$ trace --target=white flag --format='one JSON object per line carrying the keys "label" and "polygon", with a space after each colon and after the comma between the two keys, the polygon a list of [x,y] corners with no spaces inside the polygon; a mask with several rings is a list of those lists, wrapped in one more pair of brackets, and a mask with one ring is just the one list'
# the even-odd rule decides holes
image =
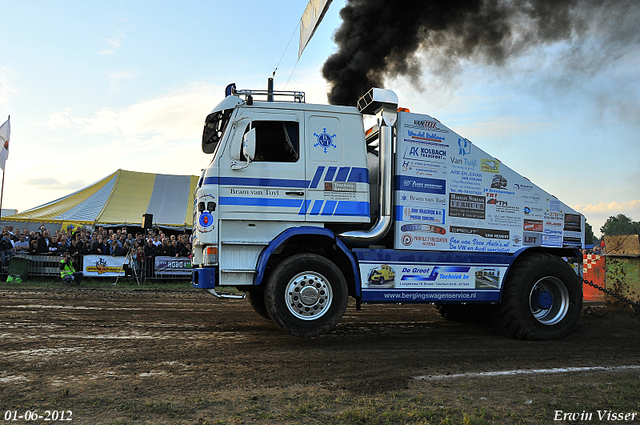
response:
{"label": "white flag", "polygon": [[10,115],[8,119],[0,128],[0,142],[1,146],[0,151],[0,167],[4,173],[5,168],[5,164],[8,157],[9,144],[10,136]]}
{"label": "white flag", "polygon": [[310,0],[302,16],[300,24],[300,32],[299,53],[298,58],[300,58],[304,49],[313,35],[322,20],[330,5],[333,0]]}

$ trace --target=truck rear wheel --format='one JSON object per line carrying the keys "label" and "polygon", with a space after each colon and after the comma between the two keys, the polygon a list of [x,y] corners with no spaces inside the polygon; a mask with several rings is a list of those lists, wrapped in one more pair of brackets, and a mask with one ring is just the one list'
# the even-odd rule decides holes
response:
{"label": "truck rear wheel", "polygon": [[342,272],[333,262],[322,256],[316,254],[302,253],[287,258],[275,267],[268,279],[265,291],[266,308],[271,318],[279,327],[295,336],[302,337],[311,337],[321,335],[334,329],[346,310],[348,295],[346,280]]}
{"label": "truck rear wheel", "polygon": [[264,292],[260,290],[253,289],[248,291],[247,292],[247,298],[251,306],[256,313],[267,320],[271,320],[266,308],[264,297]]}
{"label": "truck rear wheel", "polygon": [[550,254],[537,254],[520,261],[512,267],[505,281],[501,305],[497,308],[496,323],[507,335],[520,339],[533,340],[557,339],[568,335],[576,325],[582,311],[582,286],[578,277],[568,264],[560,258]]}

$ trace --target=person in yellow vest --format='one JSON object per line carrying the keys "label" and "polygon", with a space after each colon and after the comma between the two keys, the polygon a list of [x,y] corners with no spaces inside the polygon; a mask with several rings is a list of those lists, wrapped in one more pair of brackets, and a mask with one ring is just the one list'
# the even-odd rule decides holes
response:
{"label": "person in yellow vest", "polygon": [[67,284],[76,283],[74,284],[79,285],[82,280],[83,276],[83,272],[76,272],[69,252],[65,252],[63,258],[60,262],[61,277],[64,283]]}

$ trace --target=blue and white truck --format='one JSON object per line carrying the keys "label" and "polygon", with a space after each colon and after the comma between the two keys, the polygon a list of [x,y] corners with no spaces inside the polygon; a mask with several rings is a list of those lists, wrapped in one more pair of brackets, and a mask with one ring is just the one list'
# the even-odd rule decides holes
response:
{"label": "blue and white truck", "polygon": [[[199,180],[194,202],[193,269],[192,285],[224,298],[221,289],[234,287],[245,294],[254,310],[294,336],[313,337],[333,330],[345,312],[350,296],[359,310],[363,303],[427,303],[437,305],[444,317],[471,319],[490,316],[507,335],[522,339],[555,339],[570,334],[581,314],[582,282],[565,259],[579,258],[584,242],[585,217],[432,117],[398,108],[398,97],[393,91],[373,88],[358,101],[357,107],[306,104],[303,92],[240,90],[229,84],[225,99],[206,117],[201,149],[213,158]],[[371,280],[372,270],[383,270],[394,279]],[[375,125],[365,132],[363,116],[375,116]]]}

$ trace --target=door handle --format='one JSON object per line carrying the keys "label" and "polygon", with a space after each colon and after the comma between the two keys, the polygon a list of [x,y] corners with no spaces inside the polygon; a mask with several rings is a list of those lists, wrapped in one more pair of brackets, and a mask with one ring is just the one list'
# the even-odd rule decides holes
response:
{"label": "door handle", "polygon": [[288,191],[284,193],[287,195],[293,195],[300,196],[304,196],[304,192],[302,191]]}

